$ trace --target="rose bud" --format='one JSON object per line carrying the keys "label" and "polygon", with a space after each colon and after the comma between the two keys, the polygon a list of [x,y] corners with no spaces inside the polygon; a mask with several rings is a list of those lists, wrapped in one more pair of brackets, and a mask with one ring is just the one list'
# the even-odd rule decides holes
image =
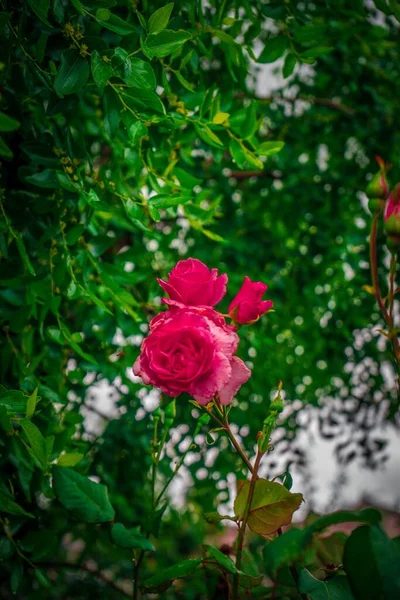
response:
{"label": "rose bud", "polygon": [[193,258],[189,258],[178,262],[176,266],[171,270],[167,282],[157,278],[158,283],[169,296],[170,300],[164,300],[164,302],[170,305],[176,303],[182,304],[188,306],[208,306],[212,307],[218,303],[226,293],[226,285],[229,277],[225,274],[218,276],[218,270],[209,268],[199,260]]}
{"label": "rose bud", "polygon": [[391,247],[399,247],[400,243],[400,183],[398,183],[391,192],[387,200],[384,213],[384,228],[388,238],[388,245]]}
{"label": "rose bud", "polygon": [[268,288],[267,285],[261,282],[253,282],[246,275],[241,288],[229,306],[228,314],[235,323],[240,324],[249,324],[255,322],[265,313],[273,307],[273,302],[269,300],[262,301],[262,297]]}
{"label": "rose bud", "polygon": [[386,174],[386,169],[387,167],[384,162],[380,157],[376,157],[378,163],[380,167],[379,172],[374,175],[370,181],[366,189],[366,194],[369,199],[369,208],[372,213],[378,212],[380,210],[384,207],[384,201],[389,193],[389,189]]}

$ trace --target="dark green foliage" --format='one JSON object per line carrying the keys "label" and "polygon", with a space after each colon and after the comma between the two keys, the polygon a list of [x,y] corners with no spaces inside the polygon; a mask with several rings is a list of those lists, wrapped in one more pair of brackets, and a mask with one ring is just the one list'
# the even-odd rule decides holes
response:
{"label": "dark green foliage", "polygon": [[[365,413],[358,426],[365,431],[364,442],[353,451],[374,467],[380,460],[372,431],[382,418],[393,418],[399,405],[394,389],[384,389],[389,413],[381,412],[382,372],[370,366],[391,359],[390,349],[379,350],[372,335],[359,345],[353,332],[382,325],[373,297],[362,286],[370,284],[367,241],[369,217],[360,204],[359,194],[376,168],[373,157],[377,153],[393,164],[389,177],[399,180],[399,10],[395,2],[308,2],[212,1],[204,11],[196,0],[165,4],[122,0],[4,0],[0,5],[0,331],[0,597],[32,600],[114,598],[132,594],[132,554],[142,561],[141,590],[164,589],[161,598],[221,598],[226,592],[226,573],[239,577],[241,589],[255,598],[276,594],[265,586],[258,597],[259,572],[275,576],[282,598],[296,593],[290,567],[303,561],[308,570],[300,571],[300,589],[311,598],[363,598],[365,566],[357,558],[362,550],[370,564],[367,593],[390,599],[398,594],[397,548],[378,527],[376,513],[332,515],[301,531],[295,529],[266,544],[262,560],[260,542],[239,573],[227,550],[219,547],[217,541],[201,549],[206,535],[215,534],[218,518],[213,511],[229,497],[226,489],[215,489],[231,472],[243,477],[242,466],[221,435],[214,443],[219,449],[211,469],[205,461],[207,427],[184,396],[177,401],[177,414],[172,425],[148,403],[143,410],[144,386],[130,374],[149,320],[159,309],[161,292],[155,277],[164,277],[180,257],[192,255],[230,275],[229,292],[220,309],[223,313],[246,275],[266,282],[276,310],[258,323],[241,331],[241,357],[254,363],[252,378],[242,389],[230,419],[250,428],[242,443],[250,453],[267,414],[271,392],[282,379],[287,399],[318,406],[320,399],[340,396],[342,423]],[[323,585],[309,556],[322,528],[347,520],[369,523],[352,534],[346,544],[344,566],[352,592],[342,571]],[[157,496],[189,452],[192,460],[183,470],[192,480],[180,509]],[[257,91],[255,67],[281,60],[276,67],[285,78],[285,90]],[[114,410],[106,415],[90,395],[100,393],[99,382],[107,383]],[[332,407],[320,422],[323,434],[338,433]],[[155,492],[151,473],[163,435],[169,447],[160,459]],[[285,441],[292,441],[299,424],[295,413],[285,421]],[[354,365],[365,362],[361,383],[354,379]],[[337,450],[342,462],[350,461],[345,445]],[[93,432],[86,423],[97,419],[101,426]],[[204,512],[213,513],[207,524],[202,518]]]}

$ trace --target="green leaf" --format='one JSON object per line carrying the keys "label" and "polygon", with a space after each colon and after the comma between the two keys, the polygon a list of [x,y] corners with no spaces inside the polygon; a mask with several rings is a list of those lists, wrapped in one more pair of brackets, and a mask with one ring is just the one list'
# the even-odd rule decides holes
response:
{"label": "green leaf", "polygon": [[138,32],[136,26],[113,14],[109,10],[105,8],[99,8],[96,13],[96,18],[101,25],[106,28],[122,36],[130,35],[130,34]]}
{"label": "green leaf", "polygon": [[217,524],[223,520],[230,520],[235,522],[235,518],[228,515],[221,515],[220,513],[216,512],[210,512],[204,514],[204,518],[207,523],[213,524]]}
{"label": "green leaf", "polygon": [[320,517],[309,526],[303,529],[291,529],[268,543],[263,550],[264,561],[269,575],[273,577],[279,568],[287,565],[291,565],[301,560],[301,558],[312,540],[314,534],[321,532],[328,527],[337,524],[349,522],[361,522],[373,524],[379,523],[381,519],[381,514],[375,509],[370,508],[359,511],[340,511]]}
{"label": "green leaf", "polygon": [[148,89],[132,88],[122,88],[119,92],[125,103],[129,106],[142,112],[148,113],[154,112],[165,115],[165,108],[159,97],[154,91]]}
{"label": "green leaf", "polygon": [[61,467],[72,467],[79,463],[84,457],[84,454],[76,453],[67,453],[60,455],[60,456],[57,461],[57,465]]}
{"label": "green leaf", "polygon": [[32,514],[26,511],[20,506],[15,502],[10,494],[4,492],[0,488],[0,512],[4,512],[10,514],[18,516],[26,516],[30,518],[34,518]]}
{"label": "green leaf", "polygon": [[322,46],[318,46],[310,49],[302,53],[300,56],[301,59],[315,59],[321,56],[328,54],[333,51],[333,47]]}
{"label": "green leaf", "polygon": [[[115,91],[109,86],[107,86],[104,93],[103,98],[104,120],[104,127],[107,134],[111,139],[116,133],[119,126],[121,114],[121,102]],[[90,205],[100,200],[96,200],[92,193],[92,192],[97,196],[93,189],[86,198]]]}
{"label": "green leaf", "polygon": [[24,576],[24,564],[20,558],[13,564],[11,573],[10,584],[11,590],[14,595],[17,593],[22,583]]}
{"label": "green leaf", "polygon": [[111,536],[114,543],[121,548],[130,549],[139,549],[147,551],[156,551],[153,545],[138,529],[127,529],[122,523],[115,523],[111,530]]}
{"label": "green leaf", "polygon": [[[252,501],[248,518],[248,525],[251,530],[260,535],[265,536],[275,532],[281,527],[290,523],[294,512],[298,509],[303,499],[302,494],[294,494],[288,491],[283,485],[260,478],[256,482]],[[239,481],[239,491],[234,504],[234,513],[242,521],[245,510],[250,486],[250,481]]]}
{"label": "green leaf", "polygon": [[135,57],[130,58],[128,52],[122,48],[118,48],[115,49],[111,64],[115,74],[123,80],[128,85],[138,88],[151,89],[155,89],[156,85],[156,80],[154,72],[150,64],[147,62]]}
{"label": "green leaf", "polygon": [[150,17],[148,21],[148,29],[150,34],[158,34],[167,27],[174,5],[173,1],[160,8],[153,13]]}
{"label": "green leaf", "polygon": [[295,40],[301,43],[308,43],[315,42],[326,35],[326,25],[314,24],[303,26],[298,26],[294,27],[294,36]]}
{"label": "green leaf", "polygon": [[238,570],[233,560],[216,548],[210,545],[204,544],[203,546],[205,557],[214,559],[226,572],[233,574],[237,574]]}
{"label": "green leaf", "polygon": [[282,57],[288,47],[288,39],[285,35],[280,35],[274,38],[270,38],[265,44],[264,48],[261,53],[259,57],[257,62],[262,64],[275,62],[277,60]]}
{"label": "green leaf", "polygon": [[34,391],[29,397],[27,401],[26,412],[26,417],[28,418],[32,417],[35,411],[37,400],[38,387],[36,387]]}
{"label": "green leaf", "polygon": [[44,438],[42,434],[36,425],[27,419],[21,419],[19,422],[23,432],[23,438],[27,441],[29,450],[30,449],[33,455],[37,460],[42,470],[46,470],[47,466],[47,452],[46,443]]}
{"label": "green leaf", "polygon": [[39,18],[42,22],[51,27],[51,25],[47,18],[50,5],[50,0],[28,0],[28,4],[33,11]]}
{"label": "green leaf", "polygon": [[370,526],[362,526],[353,531],[346,543],[343,556],[343,564],[350,581],[352,589],[357,599],[370,600],[375,600],[381,597],[382,587],[378,569],[374,557],[370,541]]}
{"label": "green leaf", "polygon": [[246,164],[248,164],[258,169],[263,169],[264,167],[263,163],[257,157],[254,153],[249,150],[242,144],[235,139],[232,139],[230,143],[229,147],[232,157],[240,169],[245,168]]}
{"label": "green leaf", "polygon": [[321,581],[315,578],[307,569],[303,568],[300,572],[299,579],[299,591],[304,594],[307,594],[310,600],[354,600],[354,598],[347,577],[338,575],[326,581]]}
{"label": "green leaf", "polygon": [[53,487],[56,497],[64,507],[71,511],[73,517],[78,520],[91,523],[96,523],[112,521],[114,517],[114,510],[109,501],[106,486],[92,481],[86,477],[69,468],[65,467],[53,466]]}
{"label": "green leaf", "polygon": [[34,269],[30,261],[23,239],[22,234],[19,234],[16,238],[16,242],[20,256],[25,266],[31,275],[36,276],[35,270]]}
{"label": "green leaf", "polygon": [[47,189],[59,189],[59,181],[57,177],[58,172],[52,169],[45,169],[38,173],[32,174],[34,175],[25,176],[25,181],[35,186]]}
{"label": "green leaf", "polygon": [[171,586],[175,579],[183,578],[193,574],[197,568],[201,563],[201,558],[194,559],[188,559],[174,565],[166,569],[162,569],[159,573],[149,578],[144,580],[141,586],[145,592],[149,593],[160,590],[164,590]]}
{"label": "green leaf", "polygon": [[284,79],[290,76],[293,72],[295,68],[297,63],[297,59],[294,53],[288,53],[285,59],[282,71]]}
{"label": "green leaf", "polygon": [[374,526],[370,530],[370,541],[375,562],[381,577],[384,596],[386,598],[400,598],[400,573],[399,569],[400,561],[400,545],[396,544],[394,540],[389,538],[380,527]]}
{"label": "green leaf", "polygon": [[132,143],[132,144],[136,145],[139,143],[140,139],[147,135],[148,134],[148,130],[146,126],[143,122],[139,121],[137,121],[130,126],[128,130],[129,138]]}
{"label": "green leaf", "polygon": [[0,132],[9,132],[13,131],[19,127],[20,123],[15,119],[11,117],[0,111]]}
{"label": "green leaf", "polygon": [[362,526],[353,531],[346,543],[343,555],[343,564],[350,581],[353,592],[356,599],[371,600],[379,598],[394,599],[400,597],[400,576],[398,567],[400,559],[400,546],[388,537],[379,526]]}
{"label": "green leaf", "polygon": [[168,30],[166,29],[158,34],[151,34],[146,38],[145,45],[145,49],[149,51],[150,55],[158,57],[164,57],[170,54],[182,46],[187,41],[192,38],[190,32]]}
{"label": "green leaf", "polygon": [[75,93],[84,87],[89,77],[90,70],[88,61],[84,58],[76,51],[72,49],[64,52],[61,56],[61,66],[54,81],[54,88],[57,94],[61,97],[66,95]]}
{"label": "green leaf", "polygon": [[9,414],[26,414],[26,409],[28,397],[22,392],[18,390],[6,390],[0,392],[0,406],[2,406],[6,409]]}
{"label": "green leaf", "polygon": [[98,51],[94,50],[91,55],[91,65],[92,75],[95,82],[98,87],[104,87],[107,82],[112,75],[113,71],[110,63],[105,61]]}
{"label": "green leaf", "polygon": [[195,128],[197,133],[203,141],[212,146],[218,148],[223,147],[223,143],[215,133],[205,124],[195,123]]}
{"label": "green leaf", "polygon": [[185,203],[191,200],[191,197],[179,195],[175,196],[171,195],[157,194],[159,195],[152,196],[149,200],[149,204],[154,207],[158,209],[162,209],[180,205]]}
{"label": "green leaf", "polygon": [[281,151],[285,144],[283,141],[267,141],[269,142],[264,142],[259,145],[256,150],[256,154],[263,156],[271,156],[276,154]]}
{"label": "green leaf", "polygon": [[0,138],[0,156],[2,156],[6,158],[11,158],[13,157],[13,153],[11,150],[1,137]]}
{"label": "green leaf", "polygon": [[1,404],[1,401],[0,404],[0,427],[7,433],[13,433],[13,426],[8,415],[6,407]]}

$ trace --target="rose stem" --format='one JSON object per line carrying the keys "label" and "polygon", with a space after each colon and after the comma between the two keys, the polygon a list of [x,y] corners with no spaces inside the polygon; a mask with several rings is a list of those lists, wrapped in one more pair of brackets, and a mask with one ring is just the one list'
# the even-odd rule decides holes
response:
{"label": "rose stem", "polygon": [[[263,453],[258,450],[253,469],[250,484],[249,491],[242,522],[239,528],[236,553],[236,568],[240,571],[241,565],[245,532],[252,502],[256,483],[258,476],[258,470]],[[233,590],[233,600],[238,600],[239,596],[239,592],[240,574],[235,575]]]}
{"label": "rose stem", "polygon": [[[394,322],[392,317],[386,309],[382,298],[379,281],[377,258],[377,233],[378,221],[380,216],[380,212],[377,212],[372,221],[370,239],[370,262],[372,279],[372,283],[376,299],[389,330],[389,334],[392,342],[393,352],[397,368],[397,372],[399,372],[400,348],[399,342],[394,331]],[[394,285],[394,279],[395,263],[392,258],[390,273],[390,285]],[[389,299],[391,294],[389,290]],[[390,307],[389,310],[391,312]]]}

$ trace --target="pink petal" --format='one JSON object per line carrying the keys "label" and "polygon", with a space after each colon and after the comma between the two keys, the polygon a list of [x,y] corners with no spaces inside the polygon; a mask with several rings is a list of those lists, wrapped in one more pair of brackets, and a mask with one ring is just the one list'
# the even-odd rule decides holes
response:
{"label": "pink petal", "polygon": [[236,357],[233,357],[231,363],[232,373],[231,377],[224,387],[219,391],[219,398],[222,405],[228,405],[236,394],[240,388],[242,384],[246,382],[250,378],[251,372],[240,358]]}

